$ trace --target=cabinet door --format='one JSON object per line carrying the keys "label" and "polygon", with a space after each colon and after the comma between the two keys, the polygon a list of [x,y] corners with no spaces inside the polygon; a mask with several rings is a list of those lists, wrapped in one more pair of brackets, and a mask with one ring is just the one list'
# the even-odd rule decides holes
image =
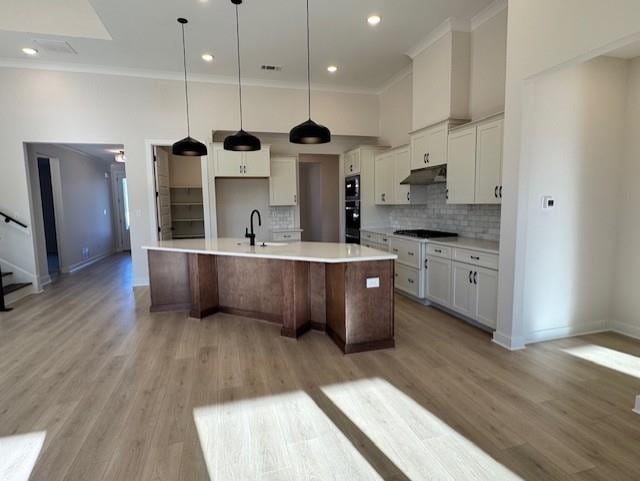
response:
{"label": "cabinet door", "polygon": [[297,159],[294,157],[274,157],[270,161],[271,165],[269,181],[270,201],[270,206],[291,206],[297,204]]}
{"label": "cabinet door", "polygon": [[400,182],[410,175],[411,166],[411,162],[409,149],[403,149],[398,151],[393,155],[394,181],[394,193],[393,195],[395,204],[410,204],[410,185],[401,185]]}
{"label": "cabinet door", "polygon": [[420,273],[418,269],[413,268],[400,264],[396,262],[395,267],[395,288],[399,289],[409,294],[419,298],[421,297],[420,282]]}
{"label": "cabinet door", "polygon": [[429,167],[447,164],[447,148],[448,128],[448,124],[445,123],[432,128],[427,131],[427,143],[428,147],[427,154],[427,164]]}
{"label": "cabinet door", "polygon": [[451,261],[446,259],[430,256],[426,258],[427,290],[427,298],[434,302],[446,307],[451,306]]}
{"label": "cabinet door", "polygon": [[419,169],[428,167],[428,153],[429,149],[428,144],[428,131],[421,131],[411,135],[411,170]]}
{"label": "cabinet door", "polygon": [[502,154],[503,142],[503,119],[480,125],[477,128],[476,173],[476,179],[475,202],[479,204],[497,204],[501,203]]}
{"label": "cabinet door", "polygon": [[393,203],[393,173],[392,154],[386,154],[377,156],[374,163],[375,203],[378,205],[387,205]]}
{"label": "cabinet door", "polygon": [[344,175],[347,176],[354,175],[360,173],[360,150],[355,150],[346,153],[344,157]]}
{"label": "cabinet door", "polygon": [[450,134],[448,140],[448,159],[447,174],[448,204],[472,204],[475,202],[476,142],[476,127],[457,131]]}
{"label": "cabinet door", "polygon": [[236,152],[224,150],[222,146],[214,148],[215,164],[215,177],[240,177],[244,176],[244,157],[242,152]]}
{"label": "cabinet door", "polygon": [[257,151],[244,153],[245,171],[245,177],[270,177],[270,149],[267,147]]}
{"label": "cabinet door", "polygon": [[474,273],[474,287],[476,292],[475,297],[474,313],[473,317],[479,322],[491,328],[496,328],[497,322],[497,306],[498,284],[498,272],[494,270],[477,267]]}
{"label": "cabinet door", "polygon": [[451,271],[452,275],[451,290],[451,308],[459,313],[471,318],[475,317],[475,307],[474,303],[475,291],[475,287],[473,283],[473,274],[475,270],[474,266],[453,262]]}

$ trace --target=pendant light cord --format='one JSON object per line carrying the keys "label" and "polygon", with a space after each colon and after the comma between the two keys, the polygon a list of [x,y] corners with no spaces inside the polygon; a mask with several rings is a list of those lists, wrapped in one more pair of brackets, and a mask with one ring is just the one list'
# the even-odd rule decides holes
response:
{"label": "pendant light cord", "polygon": [[187,123],[188,137],[190,137],[189,103],[188,94],[187,71],[186,54],[185,31],[184,27],[184,23],[181,23],[182,32],[183,54],[184,79],[185,85],[186,114],[187,119]]}
{"label": "pendant light cord", "polygon": [[238,4],[235,5],[236,13],[236,25],[237,47],[238,69],[238,76],[239,98],[240,120],[240,130],[243,130],[243,114],[242,97],[241,74],[240,44],[239,21]]}
{"label": "pendant light cord", "polygon": [[310,38],[309,15],[309,0],[306,1],[307,7],[306,11],[307,31],[307,58],[308,62],[307,68],[308,90],[308,105],[309,121],[311,118],[311,97],[310,74]]}

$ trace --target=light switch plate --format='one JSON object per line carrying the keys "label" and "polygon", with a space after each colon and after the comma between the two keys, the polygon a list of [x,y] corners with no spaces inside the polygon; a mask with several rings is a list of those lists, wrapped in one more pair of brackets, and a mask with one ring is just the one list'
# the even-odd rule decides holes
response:
{"label": "light switch plate", "polygon": [[380,286],[380,278],[378,277],[373,277],[371,278],[367,278],[366,283],[367,289],[374,288],[379,288]]}
{"label": "light switch plate", "polygon": [[555,206],[555,199],[551,196],[543,196],[542,199],[542,209],[545,210],[553,209]]}

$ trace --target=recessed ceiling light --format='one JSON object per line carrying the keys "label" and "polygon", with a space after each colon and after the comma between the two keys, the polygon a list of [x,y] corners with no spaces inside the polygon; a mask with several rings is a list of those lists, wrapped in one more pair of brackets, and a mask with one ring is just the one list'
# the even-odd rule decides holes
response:
{"label": "recessed ceiling light", "polygon": [[202,59],[207,62],[209,62],[213,61],[214,58],[213,55],[206,53],[202,55]]}
{"label": "recessed ceiling light", "polygon": [[378,15],[370,15],[367,20],[370,25],[374,26],[378,25],[381,21],[381,17]]}
{"label": "recessed ceiling light", "polygon": [[22,48],[22,52],[25,54],[32,56],[34,56],[38,54],[38,50],[35,49],[30,47],[24,47],[26,48]]}
{"label": "recessed ceiling light", "polygon": [[332,65],[328,67],[327,68],[328,72],[333,73],[337,72],[338,68],[337,66]]}

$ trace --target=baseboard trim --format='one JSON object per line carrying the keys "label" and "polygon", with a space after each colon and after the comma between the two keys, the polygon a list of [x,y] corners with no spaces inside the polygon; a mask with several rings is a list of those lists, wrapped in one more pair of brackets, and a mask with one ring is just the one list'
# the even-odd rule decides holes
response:
{"label": "baseboard trim", "polygon": [[37,288],[34,284],[28,286],[6,295],[5,298],[5,305],[10,306],[14,304],[20,300],[33,294],[37,294],[41,292]]}
{"label": "baseboard trim", "polygon": [[526,339],[526,344],[532,344],[566,338],[606,332],[610,330],[607,326],[607,321],[597,321],[599,322],[592,323],[582,326],[575,327],[571,326],[542,330],[529,333]]}
{"label": "baseboard trim", "polygon": [[635,408],[631,410],[635,413],[639,415],[640,415],[640,395],[636,396]]}
{"label": "baseboard trim", "polygon": [[520,338],[514,338],[510,336],[501,333],[495,330],[493,334],[492,342],[507,350],[512,351],[517,351],[526,349],[524,339]]}
{"label": "baseboard trim", "polygon": [[2,258],[0,258],[0,265],[2,265],[2,271],[9,271],[13,272],[15,277],[17,281],[24,282],[30,282],[35,285],[38,283],[38,278],[37,276]]}
{"label": "baseboard trim", "polygon": [[149,282],[149,278],[147,277],[138,277],[140,278],[135,278],[133,283],[133,287],[148,287],[150,283]]}
{"label": "baseboard trim", "polygon": [[87,267],[108,257],[116,253],[113,251],[108,253],[107,253],[96,256],[68,266],[62,267],[60,269],[62,273],[69,274],[76,272]]}
{"label": "baseboard trim", "polygon": [[636,339],[640,339],[640,324],[638,325],[633,324],[621,321],[611,321],[610,324],[611,328],[610,330],[619,334]]}

